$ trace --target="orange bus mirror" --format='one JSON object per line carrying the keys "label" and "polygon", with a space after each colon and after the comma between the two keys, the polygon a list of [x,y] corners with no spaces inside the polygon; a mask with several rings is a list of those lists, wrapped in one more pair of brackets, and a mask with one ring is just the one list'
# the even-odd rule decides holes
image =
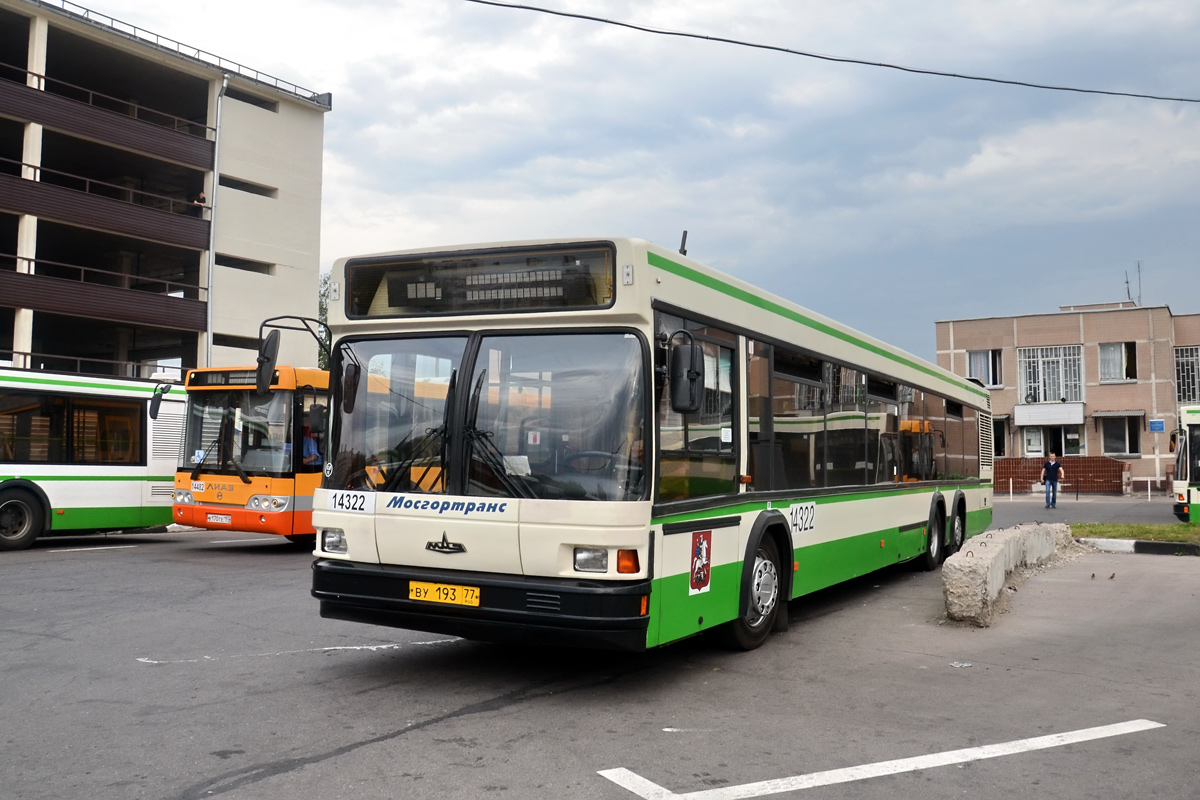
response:
{"label": "orange bus mirror", "polygon": [[273,380],[278,353],[279,341],[279,329],[269,331],[265,339],[260,340],[259,354],[257,358],[256,381],[256,389],[259,394],[264,394],[268,393]]}

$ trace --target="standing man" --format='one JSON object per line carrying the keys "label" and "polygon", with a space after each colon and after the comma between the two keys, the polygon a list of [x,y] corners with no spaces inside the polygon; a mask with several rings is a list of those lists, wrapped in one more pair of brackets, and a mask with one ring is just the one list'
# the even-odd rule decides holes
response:
{"label": "standing man", "polygon": [[1062,465],[1056,461],[1056,453],[1050,452],[1048,461],[1043,464],[1041,478],[1045,488],[1046,508],[1056,508],[1058,481],[1066,475]]}

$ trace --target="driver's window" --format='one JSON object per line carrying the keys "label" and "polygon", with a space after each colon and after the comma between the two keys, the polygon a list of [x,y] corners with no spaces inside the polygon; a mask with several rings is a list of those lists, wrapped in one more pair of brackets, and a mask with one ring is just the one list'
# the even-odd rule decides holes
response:
{"label": "driver's window", "polygon": [[[737,439],[735,435],[736,401],[734,374],[736,338],[728,331],[687,321],[669,314],[658,314],[656,322],[658,332],[667,336],[686,327],[703,350],[705,391],[701,411],[682,415],[671,408],[670,395],[664,382],[658,386],[658,412],[660,467],[658,500],[667,501],[737,492]],[[659,346],[656,350],[656,366],[666,366],[668,349]]]}

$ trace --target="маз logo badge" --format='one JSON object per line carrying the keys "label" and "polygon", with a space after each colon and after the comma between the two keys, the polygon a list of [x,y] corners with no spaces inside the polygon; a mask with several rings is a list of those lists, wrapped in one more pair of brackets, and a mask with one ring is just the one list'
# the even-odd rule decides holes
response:
{"label": "\u043c\u0430\u0437 logo badge", "polygon": [[443,553],[466,553],[465,544],[449,542],[445,531],[443,535],[441,541],[431,541],[427,543],[426,549],[431,551]]}

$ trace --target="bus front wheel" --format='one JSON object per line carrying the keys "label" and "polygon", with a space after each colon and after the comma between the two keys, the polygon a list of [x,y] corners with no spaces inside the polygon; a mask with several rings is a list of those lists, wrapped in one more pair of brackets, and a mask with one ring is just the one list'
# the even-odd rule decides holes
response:
{"label": "bus front wheel", "polygon": [[725,624],[721,630],[725,644],[735,649],[752,650],[760,646],[774,627],[776,617],[780,611],[780,594],[781,582],[778,553],[774,540],[765,535],[756,549],[749,582],[743,590],[748,593],[745,614]]}
{"label": "bus front wheel", "polygon": [[33,496],[26,492],[17,490],[0,491],[0,550],[17,550],[26,548],[43,532],[43,516],[40,504]]}

